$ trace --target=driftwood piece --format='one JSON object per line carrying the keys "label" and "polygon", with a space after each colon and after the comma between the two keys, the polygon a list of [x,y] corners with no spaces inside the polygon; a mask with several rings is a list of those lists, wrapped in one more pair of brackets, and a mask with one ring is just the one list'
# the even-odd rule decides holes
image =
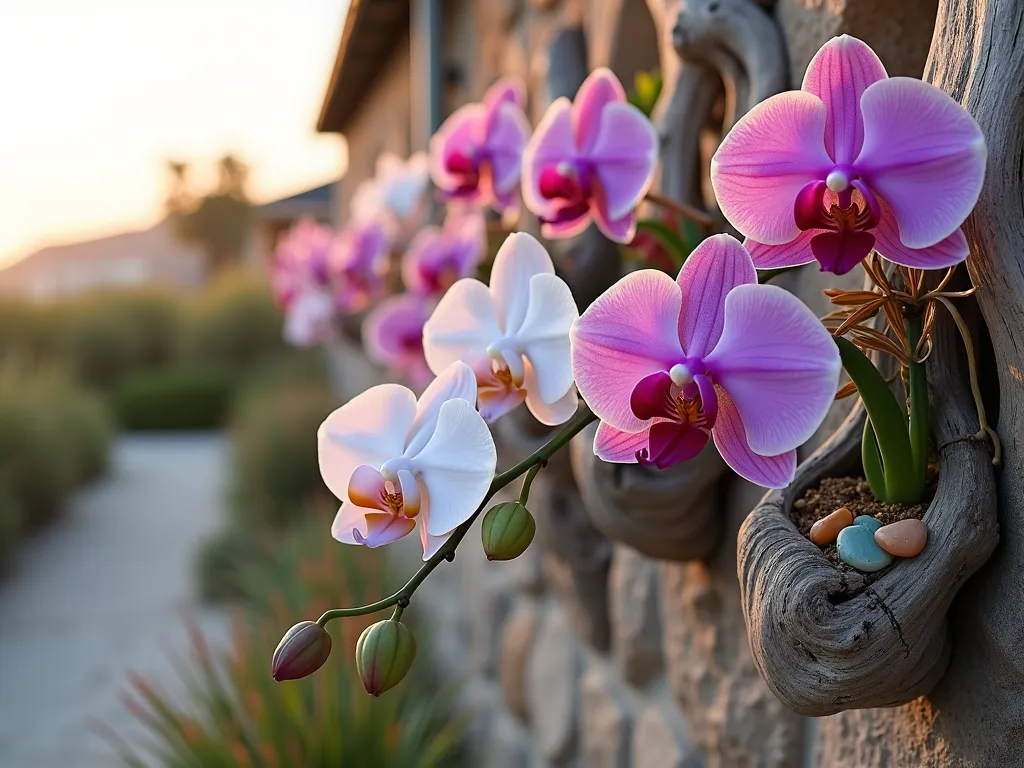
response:
{"label": "driftwood piece", "polygon": [[588,514],[596,527],[611,539],[627,544],[645,555],[659,560],[686,561],[703,559],[715,551],[721,539],[724,518],[715,485],[726,466],[711,444],[695,459],[663,471],[638,465],[605,463],[595,456],[592,447],[596,426],[592,425],[575,439],[569,447],[572,464]]}
{"label": "driftwood piece", "polygon": [[986,137],[990,161],[978,205],[964,228],[972,252],[966,264],[978,291],[978,302],[991,342],[991,357],[983,360],[982,375],[994,402],[998,384],[998,431],[1005,451],[997,489],[1001,542],[990,561],[963,589],[953,605],[953,656],[946,676],[928,696],[899,708],[847,712],[820,722],[816,748],[816,766],[1015,766],[1021,764],[1021,735],[1024,731],[1024,607],[1021,597],[1021,575],[1024,570],[1024,394],[1024,322],[1021,315],[1024,298],[1024,64],[1024,3],[1020,0],[941,0],[925,78],[955,97],[976,117]]}
{"label": "driftwood piece", "polygon": [[946,614],[961,585],[989,558],[999,538],[995,512],[995,480],[989,447],[971,438],[979,430],[973,402],[961,375],[958,339],[947,317],[936,327],[935,348],[928,362],[934,433],[939,457],[939,480],[936,494],[924,518],[929,528],[929,544],[917,558],[900,559],[870,584],[858,573],[843,573],[830,564],[818,548],[797,532],[788,515],[791,505],[822,478],[859,471],[859,447],[864,412],[858,407],[830,440],[799,468],[791,487],[768,494],[746,520],[740,531],[738,549],[741,594],[753,657],[771,689],[782,702],[798,713],[819,716],[854,708],[896,706],[930,691],[946,671],[951,650]]}

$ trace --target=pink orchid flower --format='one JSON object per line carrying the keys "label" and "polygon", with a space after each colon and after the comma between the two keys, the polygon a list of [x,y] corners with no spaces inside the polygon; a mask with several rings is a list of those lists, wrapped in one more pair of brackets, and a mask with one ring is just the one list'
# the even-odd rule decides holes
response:
{"label": "pink orchid flower", "polygon": [[353,219],[359,221],[379,220],[390,216],[398,222],[414,219],[425,209],[425,195],[430,179],[429,161],[425,153],[417,152],[404,161],[395,153],[385,152],[378,156],[375,167],[375,176],[358,184],[350,204]]}
{"label": "pink orchid flower", "polygon": [[582,232],[592,219],[608,238],[623,243],[631,242],[636,228],[635,209],[650,187],[654,176],[658,152],[658,137],[653,125],[639,109],[628,103],[622,85],[609,69],[597,69],[585,80],[572,103],[564,97],[553,102],[531,138],[523,155],[522,193],[527,208],[541,219],[543,236],[550,238],[567,238]]}
{"label": "pink orchid flower", "polygon": [[443,229],[432,226],[424,228],[413,240],[403,258],[402,269],[403,281],[408,290],[425,295],[435,295],[443,293],[458,279],[473,275],[485,255],[486,246],[485,223],[483,216],[478,211],[462,211],[450,210],[446,218]]}
{"label": "pink orchid flower", "polygon": [[420,295],[409,293],[383,299],[366,317],[362,326],[363,346],[370,360],[385,367],[415,390],[422,390],[434,377],[426,363],[422,345],[423,328],[432,307],[431,301]]}
{"label": "pink orchid flower", "polygon": [[284,338],[290,344],[301,347],[310,347],[328,341],[332,332],[332,322],[335,311],[333,299],[329,290],[313,286],[304,286],[298,290],[285,311]]}
{"label": "pink orchid flower", "polygon": [[711,178],[722,214],[748,239],[746,244],[758,269],[793,266],[817,260],[823,270],[843,275],[875,249],[890,261],[910,267],[928,269],[952,266],[966,259],[968,247],[960,227],[978,200],[986,168],[986,147],[980,128],[968,112],[944,92],[920,80],[902,77],[889,78],[870,46],[845,34],[826,43],[809,64],[801,90],[775,95],[752,109],[727,135],[712,160]]}
{"label": "pink orchid flower", "polygon": [[332,254],[331,267],[336,305],[339,312],[352,313],[364,310],[372,301],[386,294],[386,279],[390,266],[391,241],[387,227],[378,219],[363,222],[357,221],[338,236]]}
{"label": "pink orchid flower", "polygon": [[579,314],[569,287],[555,275],[552,261],[542,245],[527,233],[512,233],[499,249],[492,268],[490,287],[473,278],[460,279],[446,292],[424,327],[423,344],[428,365],[436,373],[459,360],[473,367],[478,380],[480,413],[490,423],[525,401],[533,416],[546,425],[560,424],[572,417],[578,404],[570,363],[569,330]]}
{"label": "pink orchid flower", "polygon": [[429,559],[462,523],[469,519],[483,500],[496,471],[496,449],[488,427],[473,406],[476,396],[476,378],[469,367],[458,363],[441,373],[417,401],[412,391],[395,383],[373,386],[330,414],[317,431],[319,464],[324,483],[343,502],[332,525],[332,537],[344,543],[378,547],[406,536],[419,521],[424,560]]}
{"label": "pink orchid flower", "polygon": [[271,263],[271,285],[275,300],[279,307],[286,309],[296,298],[300,291],[311,286],[323,288],[330,284],[330,262],[334,233],[330,228],[320,224],[311,218],[303,217],[278,239]]}
{"label": "pink orchid flower", "polygon": [[796,467],[796,448],[812,436],[832,404],[840,370],[838,349],[824,326],[798,298],[778,287],[758,284],[752,259],[737,240],[724,234],[704,240],[690,255],[676,280],[657,270],[631,272],[596,300],[574,324],[571,335],[573,371],[580,393],[601,421],[594,443],[595,454],[607,462],[648,464],[664,468],[697,456],[711,437],[724,460],[741,476],[765,487],[783,487],[791,481]]}
{"label": "pink orchid flower", "polygon": [[526,103],[525,90],[519,81],[507,78],[493,85],[486,93],[481,103],[471,103],[458,108],[442,125],[430,141],[431,173],[435,184],[447,199],[465,201],[478,206],[490,206],[501,212],[515,208],[517,189],[519,185],[522,153],[530,133],[530,127],[523,110]]}

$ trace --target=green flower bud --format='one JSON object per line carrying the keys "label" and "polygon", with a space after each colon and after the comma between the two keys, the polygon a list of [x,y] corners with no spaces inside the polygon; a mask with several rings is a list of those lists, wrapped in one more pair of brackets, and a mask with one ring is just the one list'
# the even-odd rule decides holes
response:
{"label": "green flower bud", "polygon": [[303,621],[290,628],[283,637],[274,652],[272,660],[272,676],[277,681],[300,679],[313,673],[325,663],[331,652],[332,642],[330,634],[315,622]]}
{"label": "green flower bud", "polygon": [[482,521],[481,533],[484,552],[489,560],[511,560],[521,555],[531,544],[536,532],[536,524],[534,518],[522,503],[517,501],[504,503],[491,508],[486,512]]}
{"label": "green flower bud", "polygon": [[399,684],[406,675],[414,662],[416,651],[416,642],[413,634],[401,621],[385,620],[367,627],[358,639],[356,647],[356,662],[357,670],[367,692],[375,697]]}

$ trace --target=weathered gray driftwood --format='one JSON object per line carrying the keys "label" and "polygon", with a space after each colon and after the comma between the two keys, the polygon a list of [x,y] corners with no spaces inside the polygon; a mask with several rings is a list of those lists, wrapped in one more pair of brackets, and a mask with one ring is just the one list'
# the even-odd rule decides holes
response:
{"label": "weathered gray driftwood", "polygon": [[631,464],[609,464],[595,457],[592,447],[596,427],[592,426],[571,442],[570,452],[574,473],[581,479],[580,490],[588,513],[595,526],[611,539],[624,543],[652,558],[674,561],[700,560],[714,552],[721,540],[724,517],[715,485],[726,466],[712,445],[694,459],[664,471]]}
{"label": "weathered gray driftwood", "polygon": [[848,709],[899,705],[931,690],[945,672],[951,651],[946,613],[959,589],[987,560],[999,539],[995,511],[995,480],[989,447],[972,439],[979,428],[973,402],[962,376],[956,331],[945,317],[936,329],[935,349],[928,361],[935,441],[939,449],[939,485],[925,517],[929,530],[929,544],[918,558],[900,559],[870,585],[860,574],[841,572],[830,564],[817,547],[797,532],[788,515],[791,505],[822,478],[858,472],[863,409],[857,408],[833,437],[799,467],[791,487],[768,494],[746,520],[740,531],[738,547],[740,586],[752,653],[770,688],[782,702],[798,713],[819,716]]}

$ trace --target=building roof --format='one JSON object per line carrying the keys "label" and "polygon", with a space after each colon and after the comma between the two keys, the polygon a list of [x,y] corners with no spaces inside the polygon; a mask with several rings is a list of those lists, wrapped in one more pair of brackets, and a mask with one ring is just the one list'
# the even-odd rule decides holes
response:
{"label": "building roof", "polygon": [[295,218],[304,215],[309,215],[321,218],[328,218],[331,212],[334,192],[336,184],[332,182],[324,185],[306,190],[293,195],[266,203],[255,208],[256,216],[262,219]]}
{"label": "building roof", "polygon": [[340,133],[344,131],[359,105],[399,43],[406,38],[411,19],[410,0],[351,0],[346,18],[341,41],[317,126],[319,131]]}

